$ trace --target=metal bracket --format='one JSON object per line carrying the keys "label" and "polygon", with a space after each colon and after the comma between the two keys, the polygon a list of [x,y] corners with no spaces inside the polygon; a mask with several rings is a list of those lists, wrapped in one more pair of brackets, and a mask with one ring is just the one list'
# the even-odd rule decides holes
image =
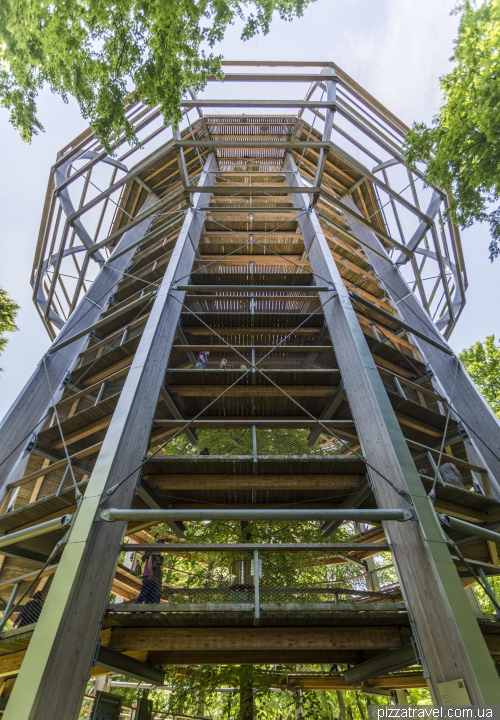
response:
{"label": "metal bracket", "polygon": [[70,383],[71,379],[71,372],[69,371],[67,371],[61,383],[60,388],[61,389],[65,387]]}
{"label": "metal bracket", "polygon": [[[413,505],[413,501],[411,496],[409,492],[400,487],[394,486],[395,491],[408,502]],[[409,510],[412,514],[412,520],[417,520],[416,515],[413,509],[409,509]]]}
{"label": "metal bracket", "polygon": [[99,652],[101,645],[101,640],[99,636],[98,636],[93,655],[92,656],[88,669],[87,673],[87,677],[90,678],[91,672],[93,667],[96,665]]}
{"label": "metal bracket", "polygon": [[458,433],[463,440],[469,440],[470,436],[465,425],[462,421],[459,421],[458,424],[457,429]]}
{"label": "metal bracket", "polygon": [[37,444],[37,434],[32,434],[24,450],[23,454],[24,456],[29,453],[33,451]]}

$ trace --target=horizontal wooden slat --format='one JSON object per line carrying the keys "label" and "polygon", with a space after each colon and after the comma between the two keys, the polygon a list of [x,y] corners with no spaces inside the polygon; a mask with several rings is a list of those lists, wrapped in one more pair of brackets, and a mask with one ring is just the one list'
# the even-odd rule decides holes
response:
{"label": "horizontal wooden slat", "polygon": [[257,490],[280,489],[302,489],[306,490],[321,489],[351,490],[358,486],[364,476],[355,474],[323,475],[318,474],[302,475],[281,475],[243,474],[239,475],[225,474],[147,474],[143,476],[150,485],[160,490],[197,489],[210,490],[253,489]]}
{"label": "horizontal wooden slat", "polygon": [[267,386],[257,385],[253,385],[235,386],[229,389],[225,386],[209,385],[202,386],[198,385],[170,385],[169,389],[171,393],[181,396],[204,397],[216,397],[224,392],[224,397],[283,397],[284,392],[293,397],[327,397],[335,392],[337,386],[280,386],[279,388],[272,385]]}

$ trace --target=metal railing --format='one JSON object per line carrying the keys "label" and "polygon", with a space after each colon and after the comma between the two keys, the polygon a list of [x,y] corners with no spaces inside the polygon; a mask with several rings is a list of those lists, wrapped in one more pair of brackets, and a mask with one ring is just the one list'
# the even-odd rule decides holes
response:
{"label": "metal railing", "polygon": [[[387,251],[399,265],[411,288],[448,337],[465,303],[466,278],[458,229],[444,219],[444,211],[449,207],[450,197],[438,189],[424,187],[419,170],[410,170],[404,163],[403,141],[408,128],[333,63],[319,63],[313,73],[296,72],[291,62],[279,75],[271,68],[258,69],[249,64],[242,73],[231,72],[231,62],[226,62],[226,80],[243,99],[221,101],[214,96],[216,85],[210,82],[200,99],[182,101],[182,121],[177,134],[164,125],[158,108],[147,108],[138,103],[128,106],[127,117],[136,129],[139,144],[131,145],[124,136],[116,139],[114,158],[108,157],[90,129],[59,152],[49,181],[31,279],[34,301],[48,332],[53,338],[109,256],[107,237],[118,238],[125,222],[133,223],[149,193],[158,195],[157,205],[146,212],[159,215],[151,233],[160,239],[175,234],[188,206],[185,197],[192,191],[207,153],[213,148],[219,163],[218,174],[247,173],[257,186],[262,173],[273,173],[286,181],[275,192],[286,190],[287,175],[283,171],[283,157],[287,151],[294,153],[301,173],[310,181],[316,174],[319,153],[325,149],[330,159],[342,163],[341,175],[324,171],[316,208],[333,243],[345,240],[349,233],[345,225],[339,225],[339,200],[365,203],[364,218],[387,238]],[[185,155],[188,178],[183,178],[176,166],[167,174],[148,176],[148,163],[169,153],[173,159],[179,150]],[[245,100],[247,83],[273,85],[272,100]],[[289,211],[286,197],[255,201],[266,211]],[[330,144],[324,142],[317,128],[331,110],[335,113]],[[337,101],[325,105],[324,93],[332,76],[336,81]],[[213,211],[230,207],[235,199],[216,195]],[[306,102],[289,96],[305,83],[309,88]],[[236,114],[212,115],[210,109],[224,106],[231,113],[245,111],[245,117]],[[279,115],[279,108],[297,107],[296,115]],[[247,215],[253,209],[237,198],[236,202]],[[253,118],[252,133],[241,132],[249,127],[249,118]],[[270,126],[278,140],[268,140]]]}
{"label": "metal railing", "polygon": [[[360,572],[361,560],[354,564],[334,565],[334,558],[343,563],[347,558],[328,550],[311,552],[306,545],[297,544],[294,551],[272,551],[265,546],[247,551],[226,550],[215,552],[209,544],[205,550],[190,551],[190,544],[179,543],[172,554],[167,546],[152,545],[152,550],[156,555],[154,575],[143,575],[149,556],[136,553],[132,544],[127,545],[126,566],[120,566],[117,576],[117,584],[109,611],[119,613],[194,613],[213,612],[246,614],[258,621],[262,614],[323,612],[332,613],[397,613],[403,610],[399,586],[393,581],[383,583],[377,575],[392,566],[382,564]],[[118,588],[125,587],[127,575],[130,583],[127,592]],[[326,548],[341,547],[341,543],[322,546]],[[385,544],[380,544],[380,553],[384,553]],[[363,552],[364,544],[360,543],[358,551]],[[133,570],[137,580],[131,581]]]}

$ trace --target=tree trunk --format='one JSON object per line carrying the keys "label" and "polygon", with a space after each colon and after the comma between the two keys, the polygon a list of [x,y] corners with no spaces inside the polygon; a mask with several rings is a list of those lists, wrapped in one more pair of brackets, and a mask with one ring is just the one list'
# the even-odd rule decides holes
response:
{"label": "tree trunk", "polygon": [[295,701],[295,720],[304,720],[305,716],[302,699],[303,701],[302,691],[298,690],[295,696],[296,700]]}
{"label": "tree trunk", "polygon": [[253,670],[252,666],[240,666],[240,707],[239,720],[254,720],[254,709],[253,686]]}
{"label": "tree trunk", "polygon": [[339,706],[339,720],[346,720],[346,709],[344,697],[342,691],[338,690],[337,689],[336,693]]}
{"label": "tree trunk", "polygon": [[201,717],[202,716],[204,716],[205,712],[205,699],[204,694],[202,694],[199,690],[197,698],[197,715]]}
{"label": "tree trunk", "polygon": [[356,702],[360,716],[362,720],[366,720],[367,718],[367,713],[366,708],[361,701],[360,694],[358,691],[355,691],[355,696]]}

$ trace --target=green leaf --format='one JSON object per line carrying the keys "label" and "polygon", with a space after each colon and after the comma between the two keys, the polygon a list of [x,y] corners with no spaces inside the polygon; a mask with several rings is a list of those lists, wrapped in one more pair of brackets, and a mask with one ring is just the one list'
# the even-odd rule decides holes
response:
{"label": "green leaf", "polygon": [[490,246],[490,260],[500,255],[500,210],[498,206],[500,195],[500,0],[487,0],[477,7],[468,0],[460,6],[461,20],[452,60],[454,69],[440,79],[444,102],[430,127],[416,122],[406,137],[406,160],[413,167],[419,162],[427,163],[424,175],[426,182],[444,190],[453,189],[453,198],[447,217],[464,229],[475,222],[488,222],[492,239]]}
{"label": "green leaf", "polygon": [[478,388],[492,408],[496,415],[500,420],[500,345],[496,343],[494,335],[487,337],[484,343],[478,341],[474,345],[460,353],[459,357],[471,377]]}
{"label": "green leaf", "polygon": [[72,95],[77,101],[82,114],[106,149],[110,153],[113,139],[123,132],[130,142],[136,141],[134,130],[125,117],[128,100],[140,101],[149,106],[158,106],[166,124],[180,121],[180,102],[189,87],[198,92],[204,88],[210,75],[222,78],[221,57],[204,51],[203,45],[212,46],[223,39],[226,29],[238,19],[243,20],[242,40],[247,40],[259,32],[268,33],[274,12],[287,21],[301,15],[311,0],[177,0],[173,2],[154,2],[150,0],[121,0],[120,4],[108,0],[3,0],[0,4],[0,104],[9,109],[11,122],[27,143],[43,128],[36,115],[37,95],[45,85],[65,99]]}
{"label": "green leaf", "polygon": [[3,352],[8,342],[8,338],[4,336],[4,332],[13,332],[17,330],[15,319],[20,308],[17,304],[1,286],[0,289],[0,354]]}

